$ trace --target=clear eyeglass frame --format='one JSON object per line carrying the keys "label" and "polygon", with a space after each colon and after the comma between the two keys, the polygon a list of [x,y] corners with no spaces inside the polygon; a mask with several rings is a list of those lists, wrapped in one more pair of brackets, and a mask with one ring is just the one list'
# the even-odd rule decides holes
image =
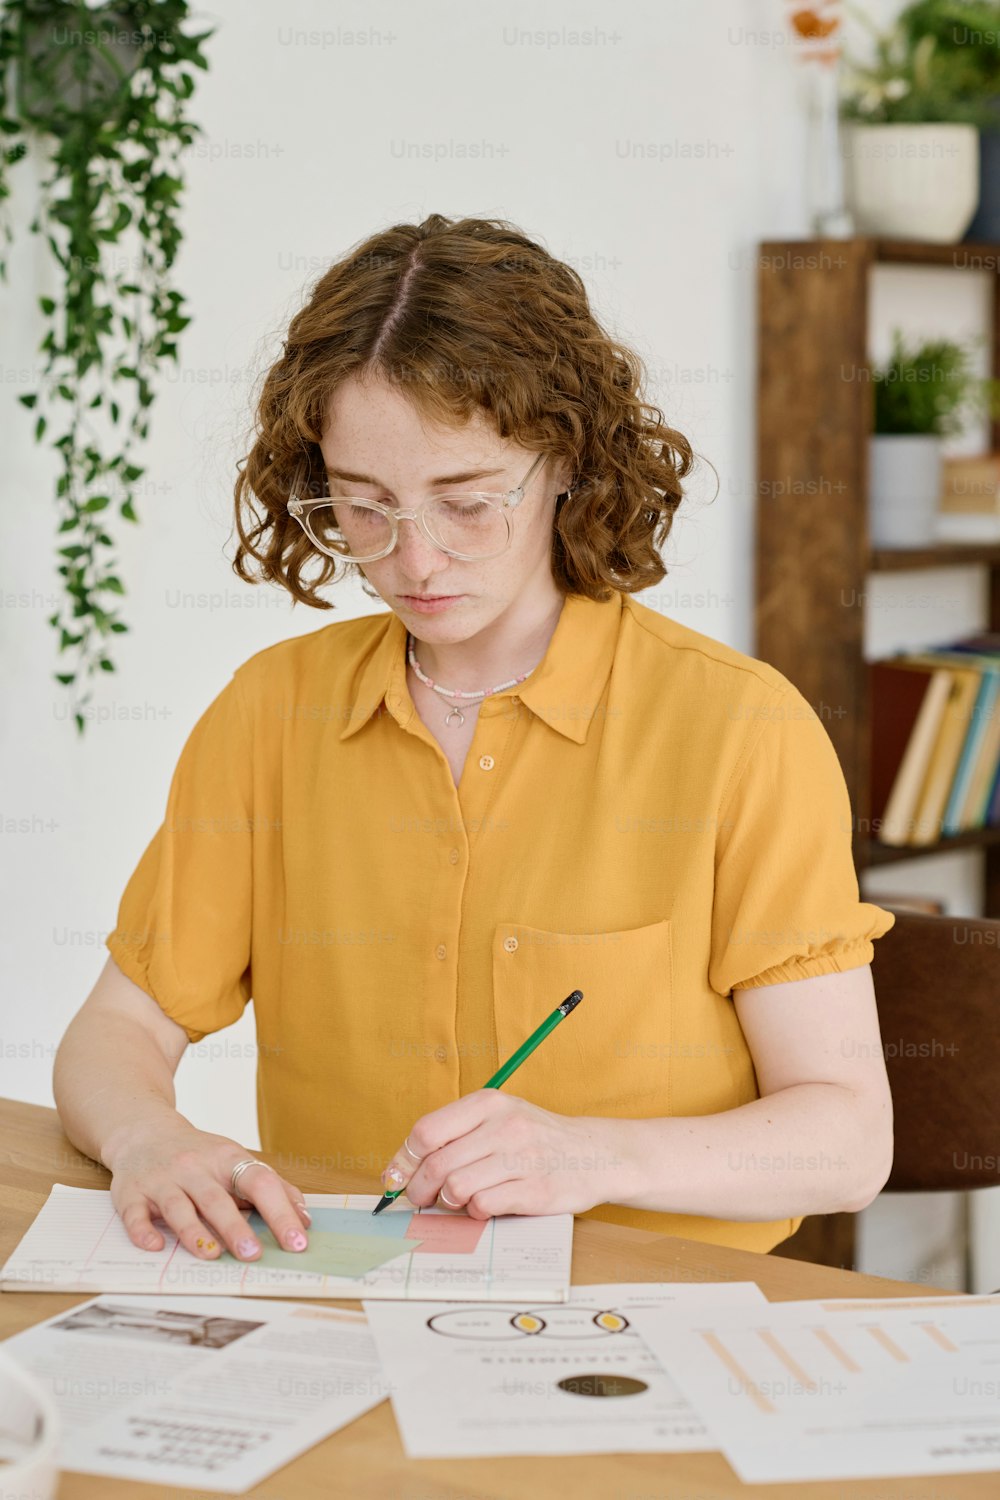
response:
{"label": "clear eyeglass frame", "polygon": [[[304,500],[297,494],[300,484],[298,475],[285,507],[300,525],[314,547],[327,555],[348,562],[372,562],[389,555],[398,544],[400,520],[409,519],[418,524],[422,533],[433,546],[449,555],[463,560],[478,561],[501,555],[509,547],[511,535],[510,515],[520,505],[531,482],[547,456],[539,453],[520,485],[506,492],[466,492],[446,496],[431,496],[414,508],[393,510],[379,502],[362,497],[336,496],[337,503],[350,503],[374,510],[386,516],[390,523],[392,534],[388,545],[380,550],[361,557],[334,551],[317,540],[310,529],[310,516],[315,509],[332,504],[331,496]],[[427,504],[438,498],[471,499],[491,505],[502,514],[506,524],[507,535],[503,546],[497,551],[484,554],[468,554],[443,546],[429,531],[423,512]]]}

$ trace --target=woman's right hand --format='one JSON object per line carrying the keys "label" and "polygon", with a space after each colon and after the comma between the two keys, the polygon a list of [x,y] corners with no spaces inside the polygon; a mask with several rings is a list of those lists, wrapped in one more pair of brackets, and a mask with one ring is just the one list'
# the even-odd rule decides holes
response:
{"label": "woman's right hand", "polygon": [[281,1247],[295,1252],[307,1248],[304,1228],[311,1220],[299,1189],[265,1166],[247,1168],[239,1178],[240,1198],[234,1198],[230,1188],[230,1175],[237,1162],[256,1155],[230,1138],[200,1131],[178,1115],[175,1119],[136,1126],[114,1150],[101,1157],[112,1172],[111,1199],[133,1244],[156,1252],[165,1246],[164,1234],[153,1225],[152,1217],[160,1217],[176,1234],[185,1248],[200,1259],[217,1259],[226,1248],[239,1260],[252,1261],[260,1256],[261,1246],[238,1207],[238,1203],[250,1203],[265,1221]]}

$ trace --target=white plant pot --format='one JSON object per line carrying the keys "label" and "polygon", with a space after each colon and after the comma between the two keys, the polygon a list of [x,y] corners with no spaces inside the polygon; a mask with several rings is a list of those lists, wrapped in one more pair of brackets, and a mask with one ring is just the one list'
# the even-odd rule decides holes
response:
{"label": "white plant pot", "polygon": [[935,243],[959,241],[975,216],[979,197],[979,133],[972,124],[927,124],[873,125],[845,122],[841,138],[847,200],[859,233]]}
{"label": "white plant pot", "polygon": [[914,547],[937,541],[937,514],[942,482],[942,441],[937,435],[878,435],[871,438],[870,471],[869,533],[871,545],[885,547]]}

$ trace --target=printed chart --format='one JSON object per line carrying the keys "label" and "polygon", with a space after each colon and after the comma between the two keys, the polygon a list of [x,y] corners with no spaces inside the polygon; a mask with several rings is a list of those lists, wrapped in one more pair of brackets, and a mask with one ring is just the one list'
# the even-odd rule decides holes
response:
{"label": "printed chart", "polygon": [[716,1447],[703,1422],[635,1330],[635,1312],[647,1308],[756,1304],[759,1313],[767,1304],[756,1284],[647,1283],[572,1286],[569,1302],[555,1307],[536,1304],[403,1306],[364,1303],[370,1330],[375,1337],[406,1452],[410,1458],[675,1451]]}
{"label": "printed chart", "polygon": [[700,1316],[683,1309],[636,1309],[632,1321],[697,1412],[710,1423],[717,1444],[743,1481],[754,1482],[922,1475],[1000,1469],[1000,1298],[959,1296],[911,1300],[805,1301],[756,1308],[707,1308]]}
{"label": "printed chart", "polygon": [[561,1302],[568,1298],[572,1241],[572,1216],[511,1216],[483,1221],[437,1209],[417,1210],[401,1198],[375,1218],[371,1215],[379,1195],[306,1194],[304,1198],[314,1219],[306,1252],[282,1250],[254,1209],[244,1213],[265,1246],[262,1257],[252,1263],[239,1261],[227,1251],[215,1260],[203,1260],[187,1251],[164,1223],[157,1224],[166,1238],[162,1251],[146,1251],[132,1244],[107,1192],[55,1184],[42,1209],[0,1272],[1,1290],[316,1297],[350,1297],[468,1301],[524,1299]]}

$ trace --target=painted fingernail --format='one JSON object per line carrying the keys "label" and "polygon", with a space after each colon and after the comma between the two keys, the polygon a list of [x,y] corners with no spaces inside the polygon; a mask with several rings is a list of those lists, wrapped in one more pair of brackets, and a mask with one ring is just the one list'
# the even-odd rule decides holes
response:
{"label": "painted fingernail", "polygon": [[242,1256],[246,1257],[254,1255],[257,1251],[259,1247],[255,1240],[247,1238],[239,1241],[237,1245],[238,1253]]}
{"label": "painted fingernail", "polygon": [[301,1231],[295,1230],[289,1230],[285,1236],[285,1244],[291,1249],[299,1251],[305,1249],[307,1245],[307,1240],[305,1235]]}
{"label": "painted fingernail", "polygon": [[391,1166],[384,1171],[382,1180],[384,1184],[393,1188],[402,1186],[405,1180],[403,1173],[397,1166]]}
{"label": "painted fingernail", "polygon": [[150,1249],[157,1248],[158,1244],[158,1237],[154,1234],[150,1234],[144,1239],[143,1243],[145,1247]]}

